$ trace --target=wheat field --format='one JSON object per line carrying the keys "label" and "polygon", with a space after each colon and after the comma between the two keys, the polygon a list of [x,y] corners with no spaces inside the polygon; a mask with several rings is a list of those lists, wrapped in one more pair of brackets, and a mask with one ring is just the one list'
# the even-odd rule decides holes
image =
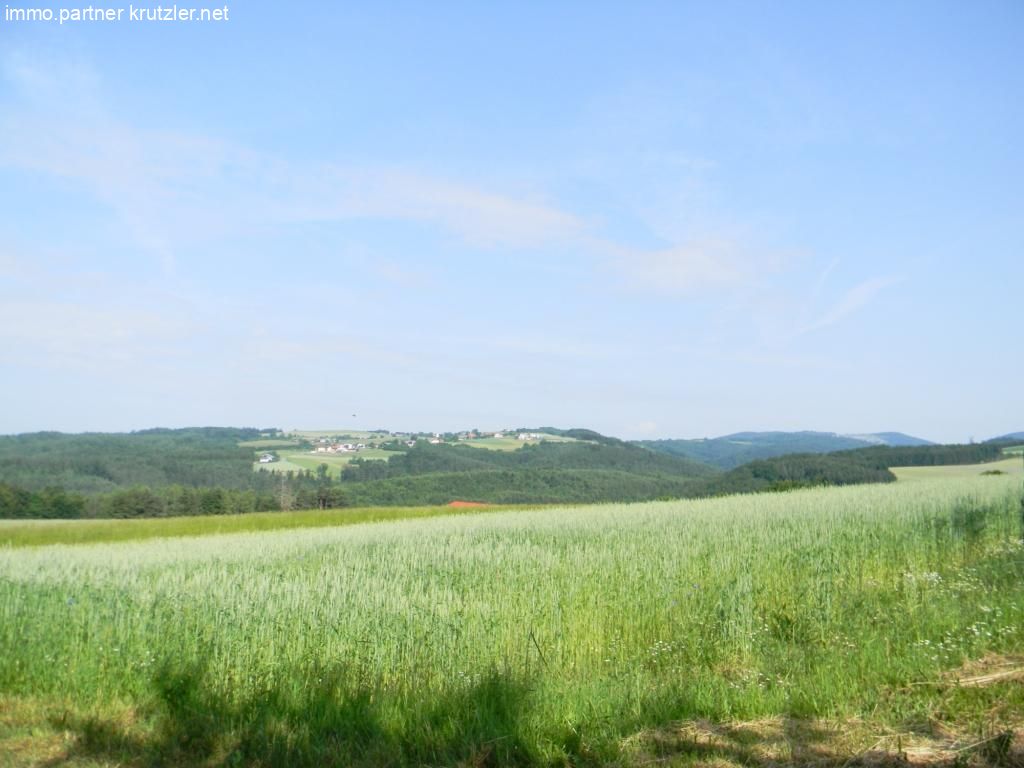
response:
{"label": "wheat field", "polygon": [[433,765],[472,760],[483,753],[496,765],[614,760],[623,739],[640,730],[691,717],[718,719],[788,716],[856,716],[872,709],[884,691],[929,678],[985,654],[1024,651],[1024,559],[1020,479],[994,476],[800,491],[706,500],[498,512],[318,528],[157,539],[133,542],[0,548],[0,694],[4,701],[59,701],[96,728],[110,712],[132,711],[149,729],[145,754],[223,764]]}

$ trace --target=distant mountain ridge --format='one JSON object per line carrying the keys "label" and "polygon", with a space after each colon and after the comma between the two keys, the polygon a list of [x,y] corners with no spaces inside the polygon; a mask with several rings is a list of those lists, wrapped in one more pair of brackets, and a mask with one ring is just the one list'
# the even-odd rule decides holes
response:
{"label": "distant mountain ridge", "polygon": [[911,446],[934,445],[934,442],[899,432],[881,432],[879,433],[859,434],[843,435],[847,437],[860,440],[876,445],[903,446]]}
{"label": "distant mountain ridge", "polygon": [[886,432],[852,435],[846,435],[830,432],[805,431],[793,432],[771,431],[767,432],[740,432],[715,438],[654,440],[638,441],[640,445],[653,450],[698,460],[726,470],[732,469],[748,462],[772,458],[789,454],[821,454],[883,445],[899,447],[933,445],[930,441],[897,432]]}

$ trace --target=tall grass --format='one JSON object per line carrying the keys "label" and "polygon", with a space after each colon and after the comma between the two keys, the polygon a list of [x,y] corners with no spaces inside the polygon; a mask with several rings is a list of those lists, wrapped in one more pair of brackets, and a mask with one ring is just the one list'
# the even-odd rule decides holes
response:
{"label": "tall grass", "polygon": [[79,711],[100,710],[112,700],[133,705],[154,723],[154,753],[263,764],[432,764],[485,759],[502,764],[608,759],[622,737],[642,728],[688,717],[753,717],[772,714],[852,715],[872,708],[883,691],[934,675],[989,651],[1024,650],[1024,558],[1020,480],[990,477],[674,502],[496,513],[329,528],[0,551],[0,693],[70,700]]}

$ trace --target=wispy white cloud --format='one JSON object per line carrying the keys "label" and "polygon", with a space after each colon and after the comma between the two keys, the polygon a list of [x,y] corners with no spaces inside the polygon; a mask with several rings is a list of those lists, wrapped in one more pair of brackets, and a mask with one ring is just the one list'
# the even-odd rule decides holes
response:
{"label": "wispy white cloud", "polygon": [[[27,97],[0,97],[0,168],[13,167],[73,182],[111,210],[118,233],[127,244],[148,255],[166,276],[187,280],[192,271],[178,266],[212,244],[233,243],[265,233],[268,239],[310,223],[379,222],[412,222],[477,249],[532,255],[531,269],[570,270],[553,278],[590,287],[612,297],[623,292],[660,300],[697,299],[712,301],[729,315],[725,324],[736,324],[731,307],[751,293],[764,293],[765,277],[778,272],[787,257],[779,251],[751,245],[754,237],[717,225],[713,235],[702,234],[700,226],[664,227],[692,206],[690,196],[669,199],[666,210],[650,219],[647,235],[660,245],[644,248],[600,231],[601,224],[573,211],[533,189],[431,175],[407,168],[309,164],[207,137],[150,129],[124,120],[107,104],[100,79],[84,66],[80,77],[61,74],[79,66],[54,66],[24,57],[7,59],[2,75]],[[397,258],[371,253],[360,257],[366,275],[406,291],[443,286],[442,265],[423,263],[410,253]],[[553,345],[541,354],[591,356],[604,353],[590,348]],[[698,175],[710,168],[707,161],[681,156],[668,159]],[[556,251],[569,257],[541,265],[538,256]],[[300,352],[278,349],[285,356]]]}
{"label": "wispy white cloud", "polygon": [[175,244],[214,234],[247,230],[257,223],[333,220],[374,219],[426,222],[468,242],[485,247],[535,247],[576,237],[585,229],[582,219],[535,196],[507,193],[484,186],[393,168],[357,168],[332,165],[305,166],[210,138],[142,129],[118,118],[103,104],[98,85],[90,78],[56,78],[24,57],[7,57],[2,72],[16,93],[31,93],[33,98],[11,99],[0,122],[0,164],[79,182],[115,211],[143,248],[168,259]]}
{"label": "wispy white cloud", "polygon": [[325,366],[332,370],[337,363],[382,366],[391,366],[392,370],[418,367],[422,361],[416,352],[399,351],[368,335],[351,333],[347,334],[327,331],[311,331],[302,338],[284,335],[279,331],[264,329],[241,331],[230,357],[240,370],[252,370],[270,365],[297,365],[303,370],[315,370]]}
{"label": "wispy white cloud", "polygon": [[[101,81],[85,67],[58,64],[59,73],[82,70],[83,76],[53,77],[53,63],[40,64],[24,56],[7,56],[2,74],[20,92],[34,95],[6,104],[0,123],[0,164],[77,182],[110,208],[135,246],[154,257],[170,275],[183,249],[215,238],[252,234],[303,222],[373,220],[423,223],[475,247],[487,249],[537,249],[559,247],[578,254],[614,275],[614,285],[653,296],[691,296],[750,282],[770,266],[771,254],[756,254],[723,237],[690,237],[655,248],[637,248],[596,233],[594,223],[532,191],[510,193],[495,186],[436,176],[402,168],[305,165],[206,137],[151,130],[125,122],[104,104]],[[382,266],[380,276],[399,283],[422,278],[403,268]]]}
{"label": "wispy white cloud", "polygon": [[387,283],[421,289],[430,287],[435,283],[429,274],[422,270],[413,269],[389,259],[383,258],[373,259],[369,266],[371,273]]}
{"label": "wispy white cloud", "polygon": [[815,282],[810,294],[814,298],[819,296],[824,288],[829,278],[834,271],[840,264],[840,259],[837,257],[830,262],[820,274]]}
{"label": "wispy white cloud", "polygon": [[191,339],[196,332],[196,325],[186,318],[165,313],[125,307],[101,308],[83,304],[47,301],[4,301],[0,308],[0,360],[17,364],[28,362],[50,366],[77,368],[98,368],[112,364],[144,364],[156,354],[165,354],[167,347]]}
{"label": "wispy white cloud", "polygon": [[543,337],[520,335],[503,335],[465,340],[481,349],[503,350],[539,359],[547,358],[549,361],[571,359],[575,360],[608,361],[619,352],[614,345],[607,343],[597,343],[570,337],[554,337],[549,334]]}
{"label": "wispy white cloud", "polygon": [[73,60],[57,57],[42,58],[27,49],[10,48],[4,52],[0,62],[0,73],[19,99],[28,104],[33,104],[50,112],[90,109],[100,85],[100,79],[94,67],[87,61],[80,58]]}
{"label": "wispy white cloud", "polygon": [[28,273],[27,266],[11,254],[0,250],[0,278],[7,280],[12,280],[20,277]]}
{"label": "wispy white cloud", "polygon": [[357,170],[334,168],[329,171],[326,182],[334,187],[325,197],[326,206],[311,205],[305,215],[311,218],[382,218],[433,223],[473,244],[486,247],[513,246],[531,247],[570,239],[582,234],[585,224],[578,216],[541,201],[508,195],[465,183],[398,170],[383,169]]}
{"label": "wispy white cloud", "polygon": [[607,243],[604,247],[616,253],[606,264],[624,288],[636,292],[667,297],[698,297],[705,294],[750,284],[758,277],[779,267],[780,258],[777,254],[747,250],[731,240],[717,239],[690,240],[683,244],[660,249],[629,249]]}
{"label": "wispy white cloud", "polygon": [[887,288],[901,281],[899,277],[889,276],[868,279],[852,287],[830,308],[823,314],[800,331],[801,334],[807,333],[825,328],[838,323],[866,306],[881,292]]}

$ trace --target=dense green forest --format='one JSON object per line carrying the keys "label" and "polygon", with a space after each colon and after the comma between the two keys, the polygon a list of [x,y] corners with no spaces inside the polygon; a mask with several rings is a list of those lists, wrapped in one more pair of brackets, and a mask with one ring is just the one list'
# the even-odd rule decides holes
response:
{"label": "dense green forest", "polygon": [[854,451],[843,454],[794,454],[750,462],[690,488],[690,495],[707,496],[785,490],[802,487],[884,482],[891,482],[897,480],[886,465],[869,456]]}
{"label": "dense green forest", "polygon": [[122,518],[209,515],[316,508],[333,508],[347,505],[340,484],[331,482],[324,466],[320,471],[274,474],[266,471],[252,472],[250,467],[250,488],[242,489],[216,486],[196,487],[177,485],[122,487],[110,492],[87,494],[68,492],[55,488],[33,491],[0,482],[0,518]]}
{"label": "dense green forest", "polygon": [[32,491],[5,483],[0,483],[0,519],[21,518],[44,519],[73,519],[86,516],[86,498],[80,494],[66,492],[60,489],[54,488]]}
{"label": "dense green forest", "polygon": [[67,434],[49,432],[0,437],[0,481],[35,491],[56,487],[66,491],[88,494],[107,492],[130,486],[158,487],[172,485],[244,489],[253,487],[253,450],[237,446],[240,441],[259,439],[262,430],[225,428],[156,429],[120,434],[95,433]]}
{"label": "dense green forest", "polygon": [[692,477],[708,476],[717,473],[713,467],[689,459],[660,454],[639,446],[605,437],[601,442],[543,442],[511,451],[483,450],[463,445],[434,445],[419,443],[406,453],[397,454],[386,461],[354,459],[342,472],[342,480],[349,482],[386,479],[437,472],[471,472],[491,470],[612,470],[647,476]]}
{"label": "dense green forest", "polygon": [[0,518],[154,517],[223,514],[321,507],[443,504],[456,500],[490,503],[576,503],[617,502],[785,490],[799,487],[894,481],[888,467],[979,463],[1000,458],[1004,442],[963,445],[879,446],[828,453],[797,453],[749,462],[724,473],[711,466],[584,430],[542,430],[575,438],[575,442],[544,442],[511,451],[488,450],[462,445],[417,443],[414,447],[383,460],[353,460],[336,481],[329,477],[326,465],[316,472],[252,472],[253,449],[239,447],[238,442],[257,439],[268,430],[207,428],[178,430],[154,430],[120,435],[43,433],[0,438]]}
{"label": "dense green forest", "polygon": [[888,467],[957,465],[982,463],[999,459],[1006,444],[1001,442],[986,442],[983,443],[916,446],[878,446],[847,452],[840,452],[840,456],[853,456]]}
{"label": "dense green forest", "polygon": [[391,506],[444,504],[454,500],[463,500],[497,504],[622,502],[685,497],[694,481],[690,478],[636,474],[618,470],[596,469],[489,470],[472,472],[443,472],[345,484],[339,488],[347,505],[356,506]]}

